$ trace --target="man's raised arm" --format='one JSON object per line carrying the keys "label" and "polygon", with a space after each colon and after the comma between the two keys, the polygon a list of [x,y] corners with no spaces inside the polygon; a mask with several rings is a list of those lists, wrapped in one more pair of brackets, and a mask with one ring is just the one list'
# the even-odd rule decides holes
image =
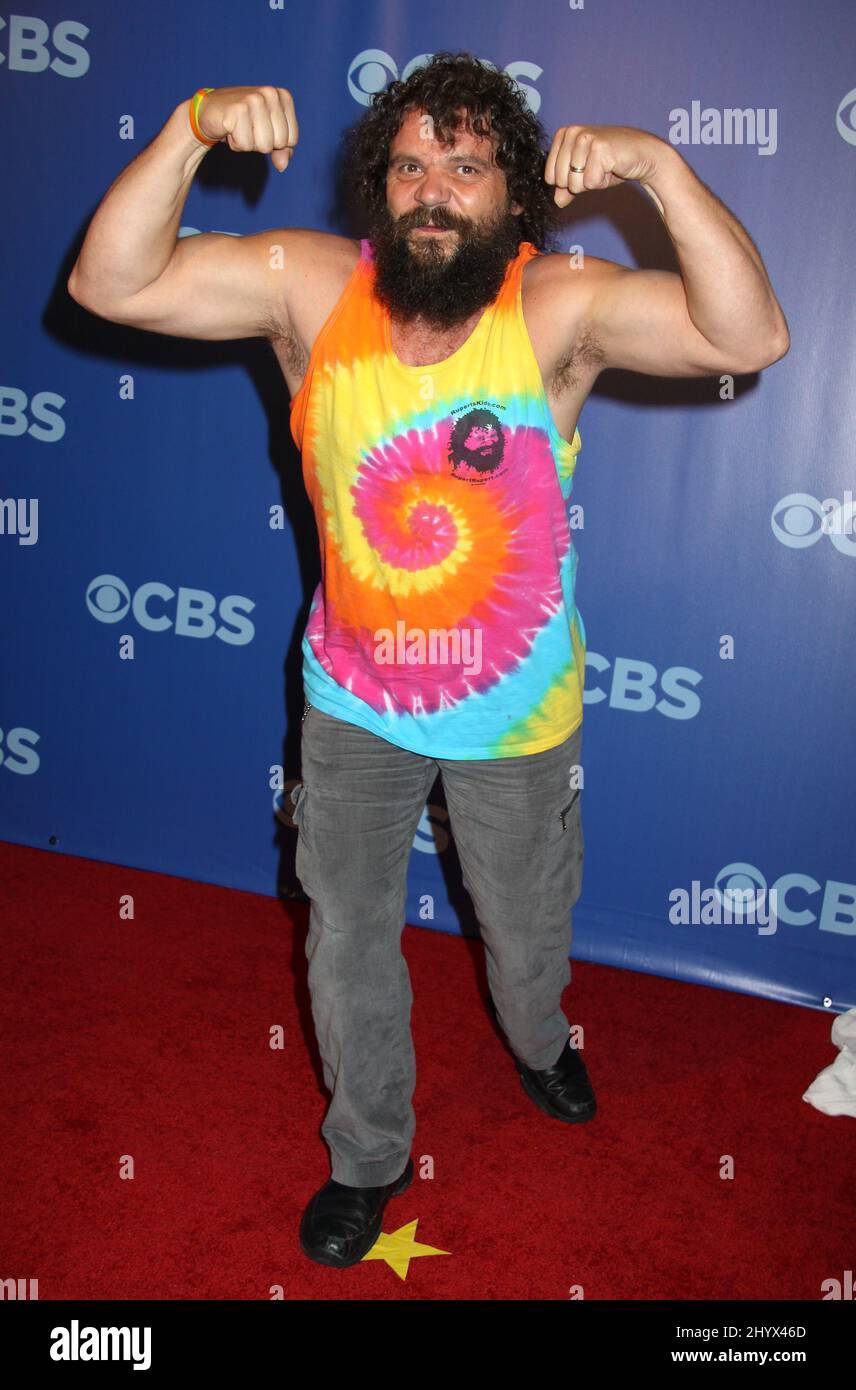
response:
{"label": "man's raised arm", "polygon": [[[179,104],[157,136],[114,180],[95,212],[67,284],[70,295],[89,310],[109,320],[176,336],[216,340],[261,336],[276,330],[286,309],[293,260],[291,243],[305,242],[306,232],[278,230],[239,238],[218,232],[178,238],[181,216],[194,175],[210,147],[195,136],[189,120],[190,100]],[[232,150],[270,153],[276,169],[286,169],[299,135],[292,97],[284,87],[221,87],[204,96],[198,109],[198,127],[205,139],[227,142]]]}
{"label": "man's raised arm", "polygon": [[545,181],[556,185],[555,200],[562,208],[581,192],[610,188],[631,179],[639,181],[656,205],[676,252],[681,272],[635,270],[591,257],[584,273],[588,303],[582,315],[587,335],[596,346],[600,365],[665,376],[693,376],[758,372],[787,354],[790,343],[787,323],[754,241],[726,206],[700,181],[676,149],[649,132],[630,127],[574,125],[557,131],[545,168]]}

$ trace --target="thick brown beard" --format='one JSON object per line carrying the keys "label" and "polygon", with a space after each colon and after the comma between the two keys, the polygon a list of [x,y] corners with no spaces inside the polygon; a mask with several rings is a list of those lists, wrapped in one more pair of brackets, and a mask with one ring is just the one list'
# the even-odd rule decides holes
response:
{"label": "thick brown beard", "polygon": [[[520,242],[519,217],[509,212],[507,203],[490,222],[472,223],[440,208],[429,209],[417,208],[395,219],[387,207],[372,219],[369,233],[375,256],[375,293],[395,318],[406,321],[417,316],[436,328],[448,328],[469,318],[478,310],[493,302],[499,292],[510,260],[517,255]],[[428,236],[421,251],[414,253],[407,240],[414,227],[428,224],[452,228],[457,234],[457,245],[451,253],[440,245],[432,247]]]}

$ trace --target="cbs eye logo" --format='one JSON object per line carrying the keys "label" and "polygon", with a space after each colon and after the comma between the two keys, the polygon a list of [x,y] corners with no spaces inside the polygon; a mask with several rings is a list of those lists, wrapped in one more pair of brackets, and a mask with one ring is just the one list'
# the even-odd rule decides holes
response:
{"label": "cbs eye logo", "polygon": [[[382,50],[374,49],[367,49],[360,52],[353,60],[348,70],[347,79],[348,88],[351,95],[361,105],[370,106],[374,95],[384,89],[390,81],[398,79],[399,75],[396,63],[389,54]],[[401,80],[405,81],[418,67],[427,65],[430,61],[432,54],[422,54],[411,60],[401,74]]]}
{"label": "cbs eye logo", "polygon": [[796,493],[786,496],[777,503],[771,515],[771,527],[778,541],[789,548],[802,549],[812,546],[826,535],[839,552],[850,557],[856,557],[856,537],[854,523],[854,499],[851,491],[846,490],[843,502],[830,497],[821,502],[810,494]]}
{"label": "cbs eye logo", "polygon": [[856,87],[843,97],[836,112],[836,127],[839,134],[846,142],[852,145],[856,145]]}
{"label": "cbs eye logo", "polygon": [[[367,49],[360,52],[351,62],[347,76],[348,90],[353,99],[363,106],[370,106],[374,95],[384,89],[391,81],[399,79],[398,67],[391,55],[380,49]],[[541,95],[531,83],[537,81],[544,71],[539,65],[523,60],[518,60],[507,65],[504,70],[516,83],[522,93],[531,112],[536,115],[541,103]],[[417,68],[428,65],[434,54],[420,54],[409,61],[399,76],[403,83]],[[486,59],[482,59],[485,65],[496,70],[496,65]]]}
{"label": "cbs eye logo", "polygon": [[743,863],[732,863],[720,871],[714,885],[714,891],[720,904],[735,914],[760,911],[764,904],[767,892],[767,884],[755,866]]}
{"label": "cbs eye logo", "polygon": [[103,622],[118,622],[129,612],[131,599],[130,592],[122,580],[113,575],[102,575],[91,582],[86,594],[86,601],[90,614]]}

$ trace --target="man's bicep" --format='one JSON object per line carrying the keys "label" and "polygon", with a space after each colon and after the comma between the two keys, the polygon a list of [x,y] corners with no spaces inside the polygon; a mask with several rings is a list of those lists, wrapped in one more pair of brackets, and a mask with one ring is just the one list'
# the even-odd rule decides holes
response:
{"label": "man's bicep", "polygon": [[667,271],[630,269],[607,261],[599,261],[593,276],[585,313],[586,327],[602,353],[603,368],[619,368],[663,377],[695,377],[739,370],[738,364],[725,362],[721,354],[696,328],[689,315],[683,281],[677,273]]}
{"label": "man's bicep", "polygon": [[167,267],[157,279],[122,304],[106,307],[104,317],[153,332],[196,339],[227,340],[269,335],[288,320],[288,285],[295,273],[292,240],[299,234],[291,229],[276,229],[246,236],[233,236],[226,233],[200,233],[179,239]]}

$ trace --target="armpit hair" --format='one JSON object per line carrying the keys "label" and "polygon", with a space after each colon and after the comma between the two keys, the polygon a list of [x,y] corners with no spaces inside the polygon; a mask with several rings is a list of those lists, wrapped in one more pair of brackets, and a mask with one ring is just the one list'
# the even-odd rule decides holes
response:
{"label": "armpit hair", "polygon": [[271,314],[264,323],[264,333],[279,354],[285,360],[288,370],[297,375],[302,375],[305,371],[308,361],[307,354],[293,330],[288,319],[282,320]]}
{"label": "armpit hair", "polygon": [[607,360],[593,329],[584,323],[577,338],[557,365],[553,377],[553,390],[558,396],[567,389],[578,384],[578,371],[595,366],[601,369]]}

